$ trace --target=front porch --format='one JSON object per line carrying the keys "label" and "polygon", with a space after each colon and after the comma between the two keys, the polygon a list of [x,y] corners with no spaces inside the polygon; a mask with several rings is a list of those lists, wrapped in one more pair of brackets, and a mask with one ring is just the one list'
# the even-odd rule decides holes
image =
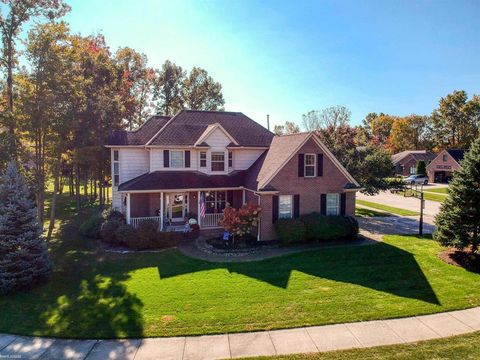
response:
{"label": "front porch", "polygon": [[209,190],[187,191],[162,191],[158,192],[124,193],[122,212],[125,214],[127,223],[136,227],[143,221],[152,220],[158,222],[159,231],[182,231],[187,221],[192,218],[196,219],[200,229],[209,229],[220,228],[219,222],[223,217],[223,209],[228,206],[239,208],[245,203],[245,190],[241,189],[207,189]]}

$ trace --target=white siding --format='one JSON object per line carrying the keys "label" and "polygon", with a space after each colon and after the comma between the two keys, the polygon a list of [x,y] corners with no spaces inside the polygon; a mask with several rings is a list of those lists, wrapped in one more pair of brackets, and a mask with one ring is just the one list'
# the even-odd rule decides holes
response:
{"label": "white siding", "polygon": [[231,141],[225,134],[223,131],[217,128],[205,139],[205,141],[209,146],[210,144],[211,149],[215,151],[225,150],[226,147]]}
{"label": "white siding", "polygon": [[163,159],[163,155],[164,149],[152,148],[150,153],[151,159],[150,170],[151,172],[156,171],[160,171],[164,170],[169,171],[188,171],[197,170],[198,162],[198,158],[199,156],[197,150],[189,149],[167,149],[170,150],[186,150],[190,151],[190,168],[164,168]]}
{"label": "white siding", "polygon": [[119,149],[120,183],[121,184],[145,173],[149,172],[149,152],[145,149],[138,149],[123,148]]}
{"label": "white siding", "polygon": [[233,151],[233,164],[235,170],[245,170],[249,168],[260,156],[265,150],[259,149],[239,149]]}

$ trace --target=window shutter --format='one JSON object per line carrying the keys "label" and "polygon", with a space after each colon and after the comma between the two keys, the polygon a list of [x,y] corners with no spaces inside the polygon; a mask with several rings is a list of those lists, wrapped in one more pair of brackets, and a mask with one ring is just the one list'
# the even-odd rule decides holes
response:
{"label": "window shutter", "polygon": [[317,157],[317,176],[319,177],[323,176],[323,154],[318,154]]}
{"label": "window shutter", "polygon": [[298,177],[304,177],[304,154],[298,154]]}
{"label": "window shutter", "polygon": [[279,197],[277,196],[272,196],[272,223],[274,223],[278,220],[279,210]]}
{"label": "window shutter", "polygon": [[163,162],[164,168],[169,168],[169,150],[164,150],[163,153]]}
{"label": "window shutter", "polygon": [[340,198],[340,214],[343,216],[345,216],[346,212],[346,193],[341,193]]}
{"label": "window shutter", "polygon": [[185,166],[186,168],[190,168],[190,151],[188,150],[186,150],[184,154],[185,156]]}
{"label": "window shutter", "polygon": [[322,215],[326,215],[326,194],[321,194],[320,201],[320,214]]}
{"label": "window shutter", "polygon": [[299,218],[300,214],[300,195],[297,194],[293,196],[293,218]]}

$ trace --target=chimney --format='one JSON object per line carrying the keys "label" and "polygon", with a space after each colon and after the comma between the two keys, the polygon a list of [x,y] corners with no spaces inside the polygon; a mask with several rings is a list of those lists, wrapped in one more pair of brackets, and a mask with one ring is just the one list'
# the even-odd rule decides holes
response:
{"label": "chimney", "polygon": [[267,129],[270,130],[269,116],[267,113]]}

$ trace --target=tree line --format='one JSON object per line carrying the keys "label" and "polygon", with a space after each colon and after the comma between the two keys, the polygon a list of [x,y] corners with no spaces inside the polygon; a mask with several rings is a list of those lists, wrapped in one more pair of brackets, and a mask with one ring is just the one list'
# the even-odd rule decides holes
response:
{"label": "tree line", "polygon": [[[0,76],[0,170],[4,169],[9,160],[14,159],[25,165],[24,171],[29,179],[29,186],[34,193],[40,222],[44,220],[46,188],[53,182],[53,190],[48,238],[54,227],[56,197],[66,185],[70,195],[75,196],[78,210],[86,200],[97,200],[103,205],[108,195],[109,165],[109,155],[104,146],[110,129],[133,129],[139,126],[152,114],[172,115],[181,109],[218,110],[223,109],[224,101],[221,84],[217,82],[203,68],[195,67],[188,71],[168,60],[158,69],[149,66],[147,57],[126,46],[112,53],[102,34],[86,36],[72,33],[68,24],[60,19],[71,9],[63,0],[0,0],[0,31],[1,37]],[[26,24],[33,24],[24,37]],[[24,43],[24,49],[19,50],[19,43]]]}

